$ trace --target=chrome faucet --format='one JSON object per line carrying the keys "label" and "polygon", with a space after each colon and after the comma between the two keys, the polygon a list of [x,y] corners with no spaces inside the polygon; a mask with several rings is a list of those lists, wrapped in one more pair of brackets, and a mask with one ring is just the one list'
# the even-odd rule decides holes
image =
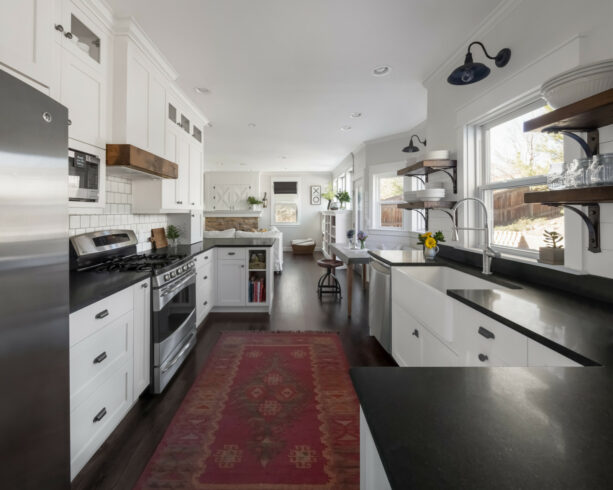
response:
{"label": "chrome faucet", "polygon": [[[500,257],[500,253],[493,250],[490,246],[488,213],[485,203],[480,199],[472,197],[468,197],[458,201],[451,210],[452,212],[453,229],[452,227],[454,241],[458,241],[458,230],[483,231],[485,236],[483,251],[482,274],[487,275],[491,275],[491,261],[493,257]],[[483,210],[484,220],[484,226],[481,228],[461,227],[457,227],[458,221],[457,209],[466,201],[474,201],[480,204]]]}

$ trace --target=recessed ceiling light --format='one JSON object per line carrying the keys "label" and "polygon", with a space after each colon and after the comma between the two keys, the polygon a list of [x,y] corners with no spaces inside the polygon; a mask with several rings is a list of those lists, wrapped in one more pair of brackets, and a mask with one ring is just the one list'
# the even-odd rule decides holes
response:
{"label": "recessed ceiling light", "polygon": [[358,118],[362,116],[362,113],[360,112],[354,112],[350,114],[350,117],[353,118]]}
{"label": "recessed ceiling light", "polygon": [[210,90],[208,88],[204,87],[195,87],[194,90],[196,93],[201,94],[209,94],[210,92]]}
{"label": "recessed ceiling light", "polygon": [[246,166],[246,163],[239,163],[240,166]]}
{"label": "recessed ceiling light", "polygon": [[248,123],[248,127],[253,128],[257,127],[256,126],[256,124],[254,123]]}
{"label": "recessed ceiling light", "polygon": [[287,156],[281,156],[281,159],[285,159],[283,160],[287,159]]}
{"label": "recessed ceiling light", "polygon": [[345,125],[347,126],[343,126],[339,129],[341,129],[341,131],[349,131],[353,128],[351,126]]}
{"label": "recessed ceiling light", "polygon": [[391,67],[387,65],[383,65],[378,67],[374,68],[372,72],[374,76],[384,76],[390,73]]}

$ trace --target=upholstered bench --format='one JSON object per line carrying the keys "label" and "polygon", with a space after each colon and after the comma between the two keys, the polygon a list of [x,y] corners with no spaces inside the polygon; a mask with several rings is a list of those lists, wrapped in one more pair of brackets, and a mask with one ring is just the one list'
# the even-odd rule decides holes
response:
{"label": "upholstered bench", "polygon": [[291,241],[291,245],[293,254],[312,254],[315,248],[315,240],[308,238],[306,239],[296,239]]}

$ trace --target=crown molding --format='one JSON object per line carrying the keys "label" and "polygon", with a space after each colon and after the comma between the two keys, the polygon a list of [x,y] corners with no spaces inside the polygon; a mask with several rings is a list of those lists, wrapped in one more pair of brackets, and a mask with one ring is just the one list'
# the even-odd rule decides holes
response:
{"label": "crown molding", "polygon": [[75,3],[90,13],[110,32],[112,32],[115,20],[113,12],[106,0],[77,0]]}
{"label": "crown molding", "polygon": [[524,0],[503,0],[466,38],[459,48],[454,51],[445,61],[431,72],[423,81],[423,85],[427,87],[436,78],[437,80],[441,73],[446,73],[451,65],[456,66],[459,60],[463,59],[467,48],[470,42],[483,37],[488,33],[514,10]]}

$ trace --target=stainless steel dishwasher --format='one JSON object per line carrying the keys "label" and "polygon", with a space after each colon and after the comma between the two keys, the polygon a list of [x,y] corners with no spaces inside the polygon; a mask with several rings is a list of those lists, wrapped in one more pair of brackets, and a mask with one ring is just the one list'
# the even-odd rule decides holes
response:
{"label": "stainless steel dishwasher", "polygon": [[374,258],[370,263],[369,302],[369,327],[370,335],[373,335],[387,352],[391,354],[391,268],[385,264]]}

